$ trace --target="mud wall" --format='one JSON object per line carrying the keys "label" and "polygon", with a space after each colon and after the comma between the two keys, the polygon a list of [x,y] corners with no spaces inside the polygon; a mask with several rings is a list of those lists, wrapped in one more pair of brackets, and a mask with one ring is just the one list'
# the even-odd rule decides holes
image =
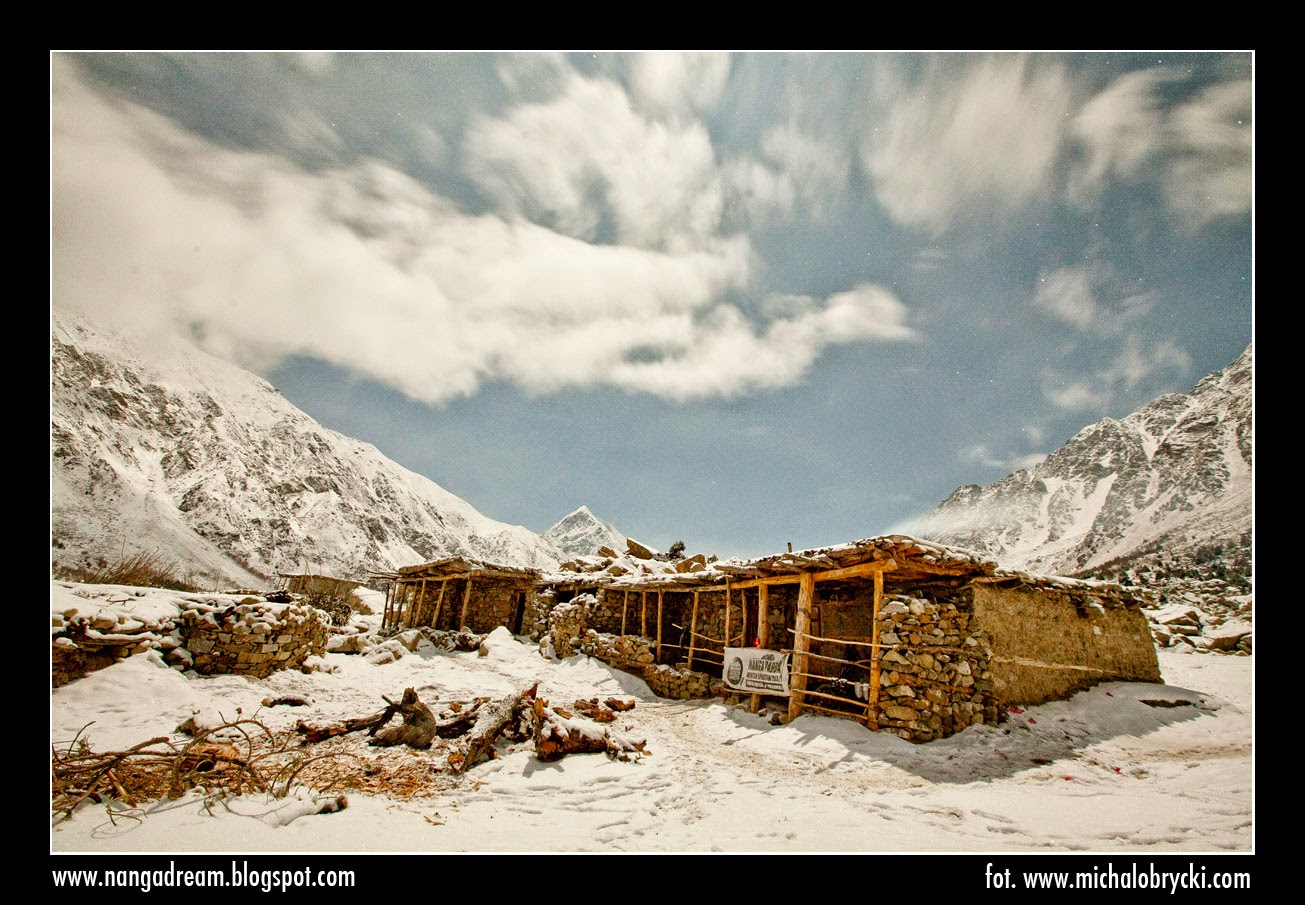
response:
{"label": "mud wall", "polygon": [[1155,647],[1147,622],[1137,606],[1083,594],[977,583],[972,586],[974,625],[987,633],[992,653],[990,665],[993,692],[1002,705],[1033,704],[1064,698],[1104,680],[1161,682]]}

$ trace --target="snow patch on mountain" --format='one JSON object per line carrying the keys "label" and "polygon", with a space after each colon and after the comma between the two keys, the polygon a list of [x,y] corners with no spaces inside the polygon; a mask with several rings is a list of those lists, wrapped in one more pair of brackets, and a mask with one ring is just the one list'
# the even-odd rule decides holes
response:
{"label": "snow patch on mountain", "polygon": [[157,551],[175,562],[197,582],[250,584],[284,572],[310,571],[359,578],[376,569],[389,569],[451,555],[464,555],[514,565],[553,569],[562,552],[528,529],[493,520],[434,482],[391,461],[371,445],[327,429],[293,405],[266,381],[178,339],[159,335],[111,334],[83,319],[54,312],[51,327],[52,565],[80,569],[140,551]]}

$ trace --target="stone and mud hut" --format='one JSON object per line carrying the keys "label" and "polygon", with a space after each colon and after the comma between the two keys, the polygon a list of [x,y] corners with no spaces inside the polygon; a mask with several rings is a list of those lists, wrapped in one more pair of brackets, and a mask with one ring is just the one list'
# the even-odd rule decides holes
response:
{"label": "stone and mud hut", "polygon": [[1115,584],[1038,576],[1005,569],[970,552],[896,535],[746,561],[719,562],[698,570],[609,576],[599,590],[553,606],[548,641],[557,656],[585,653],[642,676],[656,693],[676,698],[718,693],[746,698],[751,708],[786,712],[788,720],[806,711],[843,715],[916,742],[945,737],[973,724],[996,724],[1007,708],[1062,698],[1104,680],[1160,682],[1155,649],[1140,597]]}
{"label": "stone and mud hut", "polygon": [[425,627],[455,631],[463,629],[485,633],[504,625],[514,634],[521,634],[526,624],[528,603],[534,598],[540,570],[508,566],[460,556],[456,556],[402,568],[394,572],[374,573],[374,577],[388,582],[382,632]]}

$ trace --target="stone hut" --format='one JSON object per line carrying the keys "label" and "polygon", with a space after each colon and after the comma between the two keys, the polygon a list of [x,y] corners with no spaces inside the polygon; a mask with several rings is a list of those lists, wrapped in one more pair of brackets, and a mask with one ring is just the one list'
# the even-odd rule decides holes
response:
{"label": "stone hut", "polygon": [[418,565],[404,567],[393,573],[378,573],[378,577],[389,580],[382,631],[391,631],[428,626],[438,629],[458,630],[465,627],[477,632],[488,632],[501,625],[515,634],[521,633],[525,624],[528,605],[534,596],[536,582],[541,574],[538,570],[508,566],[464,557],[450,557]]}
{"label": "stone hut", "polygon": [[[711,569],[672,575],[623,576],[605,587],[585,637],[573,637],[581,650],[629,669],[628,635],[646,640],[638,670],[646,679],[651,669],[708,674],[716,686],[749,697],[754,711],[767,699],[776,699],[792,719],[804,711],[845,715],[916,742],[944,737],[975,723],[996,724],[1007,707],[1061,698],[1103,680],[1161,681],[1154,647],[1139,597],[1114,584],[1042,577],[1006,570],[970,552],[897,535],[752,560],[715,563]],[[753,679],[752,668],[773,670],[774,682]]]}
{"label": "stone hut", "polygon": [[322,598],[347,598],[353,590],[361,586],[362,582],[321,575],[302,573],[283,573],[278,576],[281,580],[282,589],[292,594]]}

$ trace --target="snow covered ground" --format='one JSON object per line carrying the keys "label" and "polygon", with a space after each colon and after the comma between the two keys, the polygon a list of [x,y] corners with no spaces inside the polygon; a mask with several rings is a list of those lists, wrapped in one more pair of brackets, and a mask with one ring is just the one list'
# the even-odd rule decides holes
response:
{"label": "snow covered ground", "polygon": [[[150,651],[51,691],[51,741],[59,748],[82,730],[96,751],[119,749],[168,733],[194,714],[256,714],[275,731],[302,719],[319,724],[373,713],[411,686],[429,703],[509,694],[540,682],[539,695],[557,703],[616,695],[638,700],[617,726],[647,741],[647,757],[624,763],[599,754],[571,755],[551,764],[536,761],[528,744],[500,744],[499,757],[474,768],[431,797],[384,798],[348,791],[347,809],[317,815],[303,794],[276,800],[248,796],[208,808],[197,794],[111,816],[105,805],[85,805],[71,818],[51,821],[50,852],[794,852],[1248,852],[1253,850],[1253,657],[1159,651],[1165,685],[1105,683],[1067,700],[1025,709],[1000,727],[974,726],[948,739],[917,746],[838,718],[808,715],[784,726],[720,701],[662,701],[639,679],[582,656],[552,661],[500,628],[486,641],[486,655],[425,650],[379,666],[357,655],[328,654],[335,673],[282,672],[264,680],[227,676],[186,678]],[[264,697],[294,693],[312,699],[308,707],[259,708]],[[414,767],[431,754],[391,748],[383,756],[410,759]]]}

